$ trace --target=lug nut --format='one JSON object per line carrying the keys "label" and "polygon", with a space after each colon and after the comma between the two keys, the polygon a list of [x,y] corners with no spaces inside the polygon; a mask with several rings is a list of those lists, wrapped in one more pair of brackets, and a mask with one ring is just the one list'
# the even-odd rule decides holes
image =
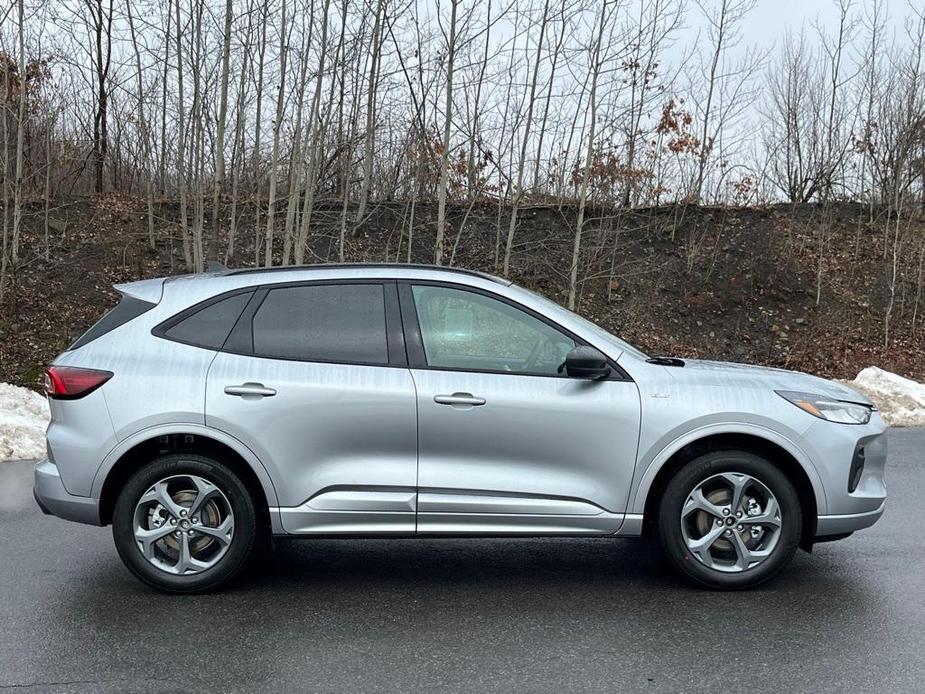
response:
{"label": "lug nut", "polygon": [[724,534],[727,536],[730,536],[732,533],[732,531],[727,529]]}
{"label": "lug nut", "polygon": [[176,537],[181,537],[182,533],[181,531],[176,531],[175,534]]}
{"label": "lug nut", "polygon": [[198,518],[195,518],[195,516],[192,520],[193,523],[197,523],[199,522]]}
{"label": "lug nut", "polygon": [[194,531],[192,530],[188,530],[190,531],[187,531],[188,536],[192,536],[194,535]]}
{"label": "lug nut", "polygon": [[740,524],[737,526],[737,530],[742,531],[744,527],[742,524]]}
{"label": "lug nut", "polygon": [[170,521],[171,525],[175,525],[177,524],[177,520],[175,518],[171,518]]}
{"label": "lug nut", "polygon": [[722,510],[724,515],[728,515],[730,514],[730,510],[727,508]]}
{"label": "lug nut", "polygon": [[722,526],[723,525],[723,521],[719,519],[716,521],[716,525],[718,526]]}
{"label": "lug nut", "polygon": [[187,511],[185,510],[181,510],[180,513],[181,516],[184,517],[187,515]]}

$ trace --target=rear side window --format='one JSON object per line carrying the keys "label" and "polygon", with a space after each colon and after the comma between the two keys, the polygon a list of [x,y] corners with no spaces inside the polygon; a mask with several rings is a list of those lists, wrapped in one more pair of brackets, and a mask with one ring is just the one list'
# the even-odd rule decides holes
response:
{"label": "rear side window", "polygon": [[124,294],[119,304],[106,314],[86,332],[70,345],[69,350],[73,350],[81,347],[130,321],[156,306],[156,304],[144,301]]}
{"label": "rear side window", "polygon": [[388,356],[384,288],[382,284],[352,284],[308,285],[271,289],[253,318],[254,354],[260,356],[309,361],[327,361],[372,364],[388,364]]}
{"label": "rear side window", "polygon": [[160,331],[161,335],[169,339],[205,348],[217,350],[221,348],[252,295],[252,291],[234,294],[209,304],[181,318]]}

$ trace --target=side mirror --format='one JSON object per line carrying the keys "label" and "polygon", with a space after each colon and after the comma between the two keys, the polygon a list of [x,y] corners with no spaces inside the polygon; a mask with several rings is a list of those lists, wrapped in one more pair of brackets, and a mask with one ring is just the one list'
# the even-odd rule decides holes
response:
{"label": "side mirror", "polygon": [[563,365],[565,373],[572,378],[599,380],[610,376],[611,370],[606,356],[595,348],[588,346],[577,346],[569,352]]}

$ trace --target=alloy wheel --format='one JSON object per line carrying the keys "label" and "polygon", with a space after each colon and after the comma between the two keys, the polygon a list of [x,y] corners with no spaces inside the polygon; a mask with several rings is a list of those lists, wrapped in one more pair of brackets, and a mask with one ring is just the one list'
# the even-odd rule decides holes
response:
{"label": "alloy wheel", "polygon": [[771,556],[780,539],[783,518],[777,498],[763,482],[748,474],[736,472],[724,472],[711,476],[698,484],[689,494],[682,508],[680,521],[683,540],[690,554],[708,568],[727,573],[739,573],[759,566]]}
{"label": "alloy wheel", "polygon": [[167,477],[153,484],[140,498],[135,507],[133,529],[136,546],[145,560],[158,569],[176,575],[198,574],[216,565],[224,556],[231,545],[235,528],[234,515],[228,498],[215,484],[200,476],[184,474]]}

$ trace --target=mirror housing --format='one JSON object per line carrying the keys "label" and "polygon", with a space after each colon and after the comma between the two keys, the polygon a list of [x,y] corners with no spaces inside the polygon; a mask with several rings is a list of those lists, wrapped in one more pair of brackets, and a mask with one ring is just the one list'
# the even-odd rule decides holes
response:
{"label": "mirror housing", "polygon": [[606,356],[593,347],[580,345],[575,347],[569,352],[563,365],[565,373],[572,378],[599,380],[605,378],[612,373]]}

